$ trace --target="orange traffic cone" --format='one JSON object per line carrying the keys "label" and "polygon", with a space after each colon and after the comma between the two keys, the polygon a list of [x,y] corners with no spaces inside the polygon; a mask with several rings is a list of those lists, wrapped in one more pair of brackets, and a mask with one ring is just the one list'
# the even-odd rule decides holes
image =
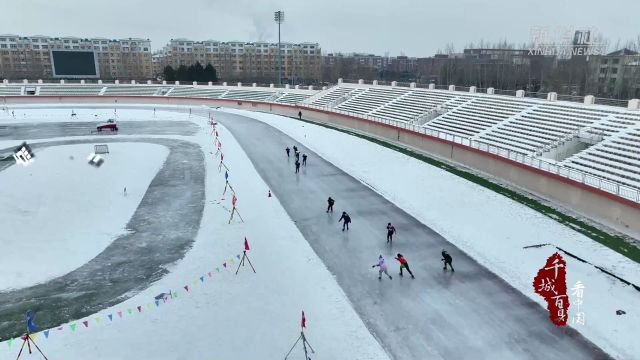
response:
{"label": "orange traffic cone", "polygon": [[271,191],[269,189],[268,193],[268,197],[272,197]]}

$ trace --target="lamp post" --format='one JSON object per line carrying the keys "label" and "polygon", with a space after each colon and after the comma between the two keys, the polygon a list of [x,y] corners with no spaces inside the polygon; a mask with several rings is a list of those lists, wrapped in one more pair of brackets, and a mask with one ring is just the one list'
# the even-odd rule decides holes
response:
{"label": "lamp post", "polygon": [[282,67],[281,45],[280,29],[280,25],[283,23],[285,18],[284,11],[279,10],[274,13],[274,19],[275,21],[278,25],[278,84],[282,83],[281,79]]}

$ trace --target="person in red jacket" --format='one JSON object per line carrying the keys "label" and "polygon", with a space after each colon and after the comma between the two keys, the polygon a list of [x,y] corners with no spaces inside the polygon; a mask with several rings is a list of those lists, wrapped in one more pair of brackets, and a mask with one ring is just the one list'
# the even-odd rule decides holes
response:
{"label": "person in red jacket", "polygon": [[407,260],[404,258],[402,254],[398,253],[396,258],[395,256],[395,258],[400,264],[400,276],[403,276],[403,268],[406,269],[413,279],[415,278],[409,267]]}

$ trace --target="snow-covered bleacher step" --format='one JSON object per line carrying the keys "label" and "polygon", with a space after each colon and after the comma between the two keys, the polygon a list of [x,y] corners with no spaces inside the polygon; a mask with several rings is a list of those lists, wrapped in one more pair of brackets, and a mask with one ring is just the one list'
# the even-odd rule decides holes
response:
{"label": "snow-covered bleacher step", "polygon": [[166,96],[177,96],[192,97],[215,98],[220,98],[229,90],[223,89],[199,88],[197,87],[174,87],[173,90]]}
{"label": "snow-covered bleacher step", "polygon": [[351,95],[353,93],[357,92],[358,90],[362,91],[362,89],[358,89],[347,87],[343,87],[337,86],[330,89],[325,93],[311,102],[311,105],[324,107],[330,105],[337,100],[345,96]]}
{"label": "snow-covered bleacher step", "polygon": [[62,96],[69,95],[99,95],[104,86],[100,85],[57,85],[44,85],[40,87],[39,95],[43,96],[50,95],[58,95]]}
{"label": "snow-covered bleacher step", "polygon": [[22,91],[22,86],[4,86],[0,85],[0,96],[8,96],[21,95]]}
{"label": "snow-covered bleacher step", "polygon": [[237,99],[244,100],[249,100],[264,101],[268,99],[274,95],[274,92],[270,91],[250,90],[230,90],[221,97],[223,98]]}
{"label": "snow-covered bleacher step", "polygon": [[275,102],[280,103],[291,104],[295,104],[299,103],[303,101],[309,97],[309,95],[296,93],[285,93],[285,94],[279,97],[275,100]]}
{"label": "snow-covered bleacher step", "polygon": [[610,136],[604,140],[564,160],[563,165],[574,168],[621,183],[638,188],[640,189],[640,123],[638,123],[626,130]]}
{"label": "snow-covered bleacher step", "polygon": [[129,95],[133,96],[138,95],[155,95],[157,91],[161,89],[161,86],[135,85],[113,85],[107,87],[103,95]]}

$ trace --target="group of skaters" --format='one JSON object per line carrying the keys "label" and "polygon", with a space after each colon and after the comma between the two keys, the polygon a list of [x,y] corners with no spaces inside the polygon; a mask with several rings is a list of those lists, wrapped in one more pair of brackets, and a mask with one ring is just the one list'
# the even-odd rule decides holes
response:
{"label": "group of skaters", "polygon": [[[408,272],[412,279],[416,278],[410,269],[409,264],[405,257],[399,253],[393,258],[398,261],[400,266],[399,276],[403,277],[403,269]],[[371,267],[373,268],[378,267],[379,273],[378,279],[381,280],[384,272],[391,281],[392,277],[388,272],[388,268],[383,256],[379,254],[378,262]],[[447,270],[447,265],[453,273],[455,271],[452,265],[452,257],[446,250],[442,250],[441,254],[444,265],[443,270]],[[351,222],[351,216],[345,211],[343,211],[338,222],[342,222],[342,231],[349,230],[349,225]],[[389,222],[386,227],[387,233],[387,243],[392,244],[393,240],[393,236],[397,231],[395,227]],[[333,207],[336,201],[330,196],[327,201],[328,205],[326,211],[328,213],[333,213]]]}
{"label": "group of skaters", "polygon": [[[302,154],[302,163],[300,163],[300,152],[297,147],[294,144],[293,148],[295,160],[295,174],[299,173],[299,170],[301,165],[306,167],[307,163],[307,157],[309,157],[305,154]],[[291,150],[288,146],[285,150],[288,157],[286,158],[290,158]]]}
{"label": "group of skaters", "polygon": [[[393,258],[399,262],[400,268],[399,274],[402,278],[404,269],[408,272],[412,279],[416,278],[410,269],[408,261],[402,254],[399,253]],[[379,273],[378,279],[381,280],[383,273],[387,275],[390,280],[393,278],[389,275],[387,265],[383,256],[379,254],[378,262],[371,267],[373,268],[378,267]],[[349,214],[345,211],[343,211],[338,221],[338,223],[342,222],[342,231],[348,231],[352,220]],[[441,253],[442,257],[441,261],[444,262],[443,270],[447,270],[447,267],[450,267],[451,271],[455,273],[455,271],[452,265],[452,256],[443,249]],[[386,227],[387,233],[386,240],[388,244],[392,245],[393,241],[393,237],[397,232],[396,228],[389,222]],[[300,162],[300,153],[294,144],[293,148],[295,159],[295,172],[299,174]],[[326,213],[333,213],[333,209],[335,201],[332,197],[328,197]],[[302,165],[306,167],[307,158],[307,154],[302,154]],[[288,146],[285,150],[288,158],[290,158],[291,150]]]}

